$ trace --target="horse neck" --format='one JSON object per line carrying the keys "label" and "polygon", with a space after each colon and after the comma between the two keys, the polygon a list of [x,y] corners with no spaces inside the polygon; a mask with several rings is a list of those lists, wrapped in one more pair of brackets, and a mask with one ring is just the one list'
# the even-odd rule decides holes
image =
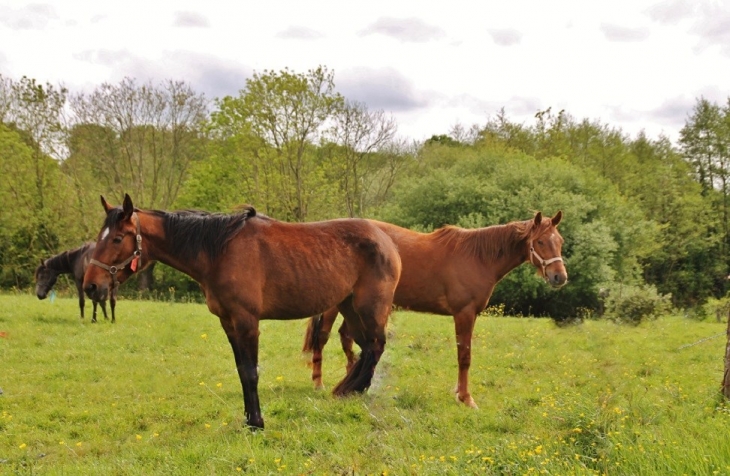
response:
{"label": "horse neck", "polygon": [[185,260],[170,251],[171,247],[170,240],[165,235],[162,217],[138,211],[137,215],[141,221],[142,249],[142,256],[143,266],[152,261],[158,261],[186,274],[199,282],[208,274],[209,266],[207,260]]}
{"label": "horse neck", "polygon": [[65,274],[73,272],[73,265],[72,260],[71,251],[65,251],[48,259],[44,263],[45,266],[59,274]]}
{"label": "horse neck", "polygon": [[517,228],[523,226],[521,222],[514,222],[504,225],[499,225],[480,229],[474,234],[480,242],[482,261],[489,270],[496,275],[497,280],[501,280],[504,276],[523,263],[529,258],[526,241],[527,237]]}

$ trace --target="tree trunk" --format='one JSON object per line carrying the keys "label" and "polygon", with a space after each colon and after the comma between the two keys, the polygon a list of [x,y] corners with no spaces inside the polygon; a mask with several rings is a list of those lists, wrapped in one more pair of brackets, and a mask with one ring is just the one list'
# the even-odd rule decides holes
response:
{"label": "tree trunk", "polygon": [[152,287],[154,283],[153,276],[153,271],[156,263],[152,263],[144,269],[139,271],[137,275],[137,286],[139,291],[149,291]]}

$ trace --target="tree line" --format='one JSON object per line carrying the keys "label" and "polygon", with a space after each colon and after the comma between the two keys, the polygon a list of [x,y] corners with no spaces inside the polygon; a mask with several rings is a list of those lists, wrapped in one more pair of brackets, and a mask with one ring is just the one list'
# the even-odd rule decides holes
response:
{"label": "tree line", "polygon": [[[564,255],[570,278],[569,286],[554,292],[535,278],[529,265],[518,268],[497,287],[492,302],[513,313],[566,317],[600,313],[608,300],[638,292],[649,293],[684,308],[695,308],[710,298],[723,297],[728,287],[730,228],[730,101],[723,106],[698,97],[675,145],[666,137],[652,139],[641,133],[634,137],[598,120],[576,119],[565,111],[539,110],[531,124],[512,121],[503,110],[481,125],[457,126],[420,144],[400,138],[393,116],[342,96],[336,89],[334,72],[322,66],[300,74],[289,70],[254,72],[237,95],[209,100],[184,81],[140,82],[131,78],[79,93],[24,77],[17,81],[0,75],[0,288],[25,289],[31,285],[38,260],[93,239],[104,217],[98,202],[100,193],[116,204],[128,192],[142,208],[232,211],[244,204],[253,204],[260,212],[285,221],[308,221],[341,217],[372,217],[426,232],[447,224],[476,227],[527,219],[538,209],[548,214],[563,210]],[[156,292],[197,293],[197,286],[179,273],[160,265],[140,276],[139,287]]]}

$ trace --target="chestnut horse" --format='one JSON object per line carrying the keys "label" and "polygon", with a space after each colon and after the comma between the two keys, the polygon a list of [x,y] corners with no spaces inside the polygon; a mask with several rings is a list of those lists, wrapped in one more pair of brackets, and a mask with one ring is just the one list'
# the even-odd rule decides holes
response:
{"label": "chestnut horse", "polygon": [[[449,225],[428,234],[420,233],[382,222],[371,221],[392,238],[399,250],[403,268],[401,277],[395,292],[394,304],[409,310],[454,316],[459,370],[456,391],[457,399],[471,407],[477,407],[468,389],[468,376],[471,360],[471,342],[476,316],[486,308],[495,286],[505,275],[524,262],[529,262],[535,266],[542,277],[553,287],[562,287],[567,281],[567,274],[561,255],[563,239],[556,228],[562,217],[560,210],[553,218],[545,218],[538,212],[533,219],[475,229],[463,229]],[[321,371],[322,349],[327,341],[338,312],[333,308],[310,319],[303,350],[312,352],[312,378],[317,389],[322,387]],[[347,321],[339,329],[343,349],[348,358],[348,368],[353,363],[352,344]]]}
{"label": "chestnut horse", "polygon": [[[83,288],[82,284],[85,272],[96,244],[92,242],[85,244],[78,248],[66,251],[41,261],[40,265],[35,269],[36,293],[38,299],[45,299],[61,274],[71,274],[77,287],[80,311],[80,318],[84,320],[84,310],[85,304]],[[93,305],[92,323],[97,322],[97,304],[101,304],[104,318],[108,319],[106,307],[106,298],[99,301],[92,299]],[[110,322],[115,323],[116,292],[112,292],[110,298],[110,305],[112,318]]]}
{"label": "chestnut horse", "polygon": [[401,261],[393,241],[375,225],[363,219],[344,219],[310,223],[285,223],[257,214],[252,206],[232,215],[200,212],[170,212],[136,209],[127,194],[121,207],[114,208],[102,197],[102,204],[107,214],[91,263],[85,274],[84,288],[88,296],[99,299],[141,267],[142,262],[159,261],[187,274],[200,284],[210,311],[218,317],[231,345],[243,392],[246,422],[252,428],[264,428],[257,389],[258,369],[259,320],[264,319],[297,319],[320,313],[334,306],[343,314],[353,339],[363,349],[360,357],[333,391],[336,396],[368,389],[386,342],[385,326],[391,309],[393,294],[401,272]]}

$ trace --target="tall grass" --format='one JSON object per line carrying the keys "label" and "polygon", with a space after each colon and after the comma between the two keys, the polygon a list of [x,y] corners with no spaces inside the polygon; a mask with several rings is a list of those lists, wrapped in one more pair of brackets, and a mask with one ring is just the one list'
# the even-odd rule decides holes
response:
{"label": "tall grass", "polygon": [[[5,474],[314,474],[730,474],[730,410],[717,397],[723,369],[724,336],[689,345],[724,331],[724,324],[690,321],[673,315],[632,328],[599,321],[559,329],[548,319],[479,318],[474,342],[470,389],[480,408],[474,411],[456,403],[452,392],[456,379],[456,352],[451,318],[403,312],[392,315],[387,348],[368,394],[341,399],[312,389],[308,368],[299,353],[305,321],[263,322],[261,328],[259,391],[267,430],[253,434],[243,427],[242,395],[230,348],[216,319],[204,305],[119,301],[116,324],[79,322],[75,298],[41,302],[29,295],[0,295],[0,387],[0,473]],[[344,360],[335,338],[325,350],[324,377],[330,388],[343,376]]]}

